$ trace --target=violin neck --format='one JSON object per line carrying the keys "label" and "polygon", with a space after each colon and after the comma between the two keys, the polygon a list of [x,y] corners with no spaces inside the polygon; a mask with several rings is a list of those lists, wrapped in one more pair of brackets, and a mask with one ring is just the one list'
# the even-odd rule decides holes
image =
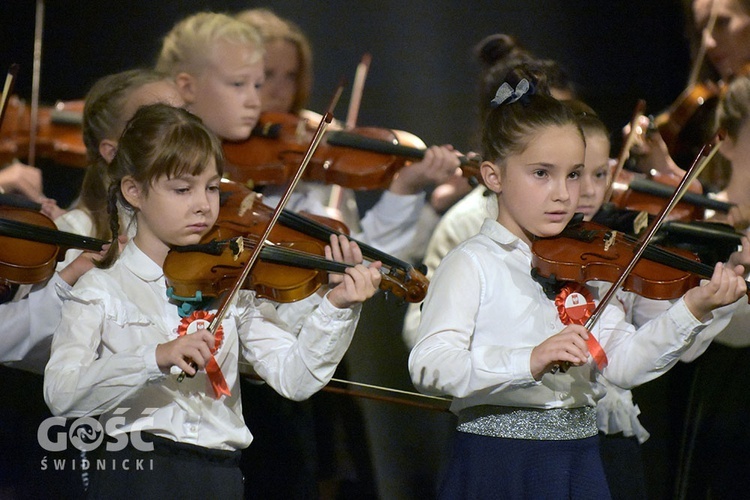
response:
{"label": "violin neck", "polygon": [[404,157],[414,159],[424,159],[424,150],[392,143],[384,140],[367,137],[354,133],[343,131],[332,131],[327,134],[326,140],[328,144],[336,146],[346,147],[384,154]]}
{"label": "violin neck", "polygon": [[[342,233],[294,212],[284,209],[279,218],[280,223],[288,228],[296,230],[325,242],[329,241],[331,234],[342,235]],[[357,243],[365,256],[370,259],[377,260],[390,267],[397,267],[406,271],[410,270],[414,266],[366,244],[350,238],[349,239]]]}
{"label": "violin neck", "polygon": [[29,209],[37,212],[41,211],[41,204],[35,202],[30,200],[24,196],[13,194],[0,193],[0,206],[5,206],[18,208]]}
{"label": "violin neck", "polygon": [[[674,188],[670,186],[648,179],[634,179],[629,186],[633,191],[658,196],[664,198],[670,198],[674,192]],[[704,208],[711,209],[723,213],[727,213],[732,206],[732,204],[713,199],[696,193],[687,192],[682,196],[681,201]]]}
{"label": "violin neck", "polygon": [[56,245],[67,248],[73,248],[94,251],[100,251],[103,245],[110,243],[106,241],[48,228],[41,226],[0,218],[0,236],[22,239],[42,243]]}
{"label": "violin neck", "polygon": [[[326,140],[328,144],[335,146],[347,147],[361,150],[390,155],[403,157],[416,160],[420,160],[424,158],[425,150],[393,143],[388,141],[364,136],[360,134],[344,131],[332,131],[327,134]],[[465,156],[458,156],[461,162],[461,166],[474,165],[474,163]]]}
{"label": "violin neck", "polygon": [[266,262],[284,265],[295,265],[293,266],[309,269],[322,270],[331,273],[344,273],[347,268],[351,266],[341,262],[332,261],[319,256],[281,246],[273,245],[265,245],[260,252],[260,258]]}

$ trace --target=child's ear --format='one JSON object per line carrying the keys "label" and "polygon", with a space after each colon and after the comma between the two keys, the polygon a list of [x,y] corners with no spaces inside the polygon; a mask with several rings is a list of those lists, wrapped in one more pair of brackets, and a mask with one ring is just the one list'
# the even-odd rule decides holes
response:
{"label": "child's ear", "polygon": [[122,195],[129,205],[136,209],[139,209],[144,194],[140,184],[130,176],[126,176],[121,180],[120,187]]}
{"label": "child's ear", "polygon": [[494,163],[487,161],[483,161],[480,167],[480,170],[485,186],[489,189],[497,194],[502,193],[502,180],[500,168]]}
{"label": "child's ear", "polygon": [[111,163],[115,155],[117,148],[117,142],[107,139],[103,139],[99,144],[99,151],[100,155],[104,158],[107,163]]}
{"label": "child's ear", "polygon": [[187,105],[191,104],[195,101],[196,85],[195,77],[189,73],[181,72],[175,78],[175,83],[180,94]]}

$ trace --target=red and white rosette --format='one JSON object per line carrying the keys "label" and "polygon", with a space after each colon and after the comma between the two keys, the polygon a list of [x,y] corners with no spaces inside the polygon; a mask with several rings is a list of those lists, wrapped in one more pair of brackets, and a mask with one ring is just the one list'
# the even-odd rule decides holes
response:
{"label": "red and white rosette", "polygon": [[[583,285],[572,282],[565,285],[560,291],[555,298],[555,304],[557,308],[559,316],[562,322],[567,325],[572,324],[584,325],[593,313],[596,307],[593,297],[588,289]],[[589,338],[586,340],[589,351],[597,366],[601,370],[606,366],[608,362],[606,354],[599,343],[589,331]]]}
{"label": "red and white rosette", "polygon": [[[212,355],[205,368],[206,372],[214,390],[215,396],[218,399],[221,395],[232,396],[220,368],[213,355],[218,351],[222,344],[224,334],[222,325],[220,325],[214,335],[215,339],[215,346],[211,353]],[[202,310],[196,310],[188,317],[182,318],[179,326],[177,332],[179,336],[195,333],[200,328],[208,328],[215,314]]]}

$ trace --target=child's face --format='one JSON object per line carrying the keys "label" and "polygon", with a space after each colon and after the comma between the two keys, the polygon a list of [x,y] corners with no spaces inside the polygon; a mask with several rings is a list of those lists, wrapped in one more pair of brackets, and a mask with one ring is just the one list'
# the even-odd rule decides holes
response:
{"label": "child's face", "polygon": [[[727,80],[732,76],[741,73],[744,65],[750,62],[750,16],[743,8],[738,0],[693,0],[693,13],[696,26],[701,33],[707,56],[722,78]],[[713,9],[716,14],[716,18],[713,29],[710,33],[706,29]]]}
{"label": "child's face", "polygon": [[505,168],[500,171],[500,182],[498,194],[498,221],[520,238],[530,244],[533,237],[546,237],[558,235],[565,227],[574,214],[578,204],[580,184],[580,174],[584,161],[584,143],[577,128],[573,125],[561,126],[550,126],[540,130],[530,138],[529,145],[522,153],[509,156],[505,162]]}
{"label": "child's face", "polygon": [[136,184],[133,191],[127,189],[127,183],[123,190],[130,203],[137,208],[137,233],[134,239],[140,249],[158,263],[162,264],[169,246],[197,244],[206,233],[211,229],[217,218],[219,209],[219,193],[220,177],[217,172],[215,163],[213,162],[198,176],[187,175],[171,178],[162,176],[155,180],[146,192]]}
{"label": "child's face", "polygon": [[198,75],[188,76],[188,85],[180,84],[181,89],[189,110],[202,119],[206,126],[223,140],[238,141],[248,138],[259,117],[261,106],[259,90],[264,81],[264,70],[262,58],[257,58],[257,50],[254,46],[228,42],[221,40],[214,46],[205,68]]}
{"label": "child's face", "polygon": [[603,133],[587,134],[586,141],[584,167],[581,173],[579,201],[576,211],[584,214],[585,220],[590,220],[602,205],[608,185],[610,168],[609,163],[609,156],[610,144],[608,139]]}
{"label": "child's face", "polygon": [[265,81],[261,89],[262,111],[285,113],[290,113],[297,91],[297,80],[299,72],[299,55],[296,45],[286,40],[277,39],[265,44]]}

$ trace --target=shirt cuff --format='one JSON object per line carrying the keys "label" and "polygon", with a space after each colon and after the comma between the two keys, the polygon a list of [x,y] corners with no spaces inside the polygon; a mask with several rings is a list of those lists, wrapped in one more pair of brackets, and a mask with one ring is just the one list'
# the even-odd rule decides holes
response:
{"label": "shirt cuff", "polygon": [[139,354],[143,360],[149,380],[166,377],[165,373],[161,371],[156,360],[156,349],[159,344],[153,344],[144,346]]}

